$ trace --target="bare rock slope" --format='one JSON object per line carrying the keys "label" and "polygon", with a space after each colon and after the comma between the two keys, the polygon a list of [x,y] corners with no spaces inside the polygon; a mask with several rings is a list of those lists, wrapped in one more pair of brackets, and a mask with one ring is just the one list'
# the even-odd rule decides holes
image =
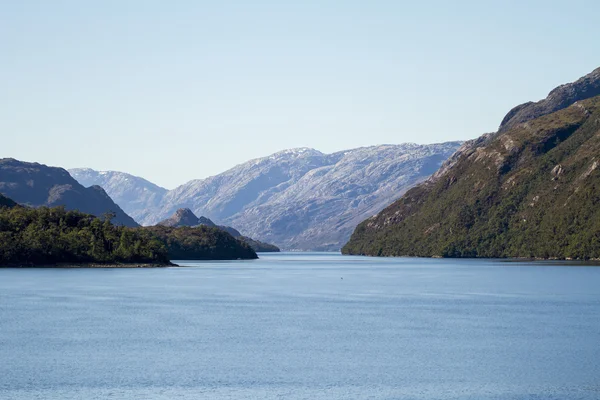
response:
{"label": "bare rock slope", "polygon": [[[70,170],[74,177],[89,185],[103,183],[106,191],[143,225],[154,225],[172,215],[180,208],[189,208],[195,215],[203,215],[220,224],[236,227],[242,234],[292,250],[339,250],[359,222],[377,213],[399,197],[407,190],[430,176],[460,146],[461,141],[427,145],[408,144],[372,146],[327,154],[308,148],[285,150],[262,158],[251,160],[213,177],[192,181],[166,192],[147,190],[156,194],[134,203],[122,195],[122,187],[111,180],[103,181],[108,174],[95,174],[96,178],[85,180],[79,170]],[[129,182],[137,182],[130,175]]]}
{"label": "bare rock slope", "polygon": [[114,171],[97,171],[87,168],[68,169],[68,171],[78,182],[87,187],[95,185],[102,187],[116,203],[120,205],[127,214],[131,216],[137,221],[143,221],[149,216],[145,214],[149,210],[159,206],[167,190],[144,179],[130,174]]}

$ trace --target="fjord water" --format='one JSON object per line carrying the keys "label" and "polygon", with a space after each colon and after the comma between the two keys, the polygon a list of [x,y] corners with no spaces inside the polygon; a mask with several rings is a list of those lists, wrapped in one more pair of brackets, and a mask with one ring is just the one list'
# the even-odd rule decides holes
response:
{"label": "fjord water", "polygon": [[314,253],[263,254],[259,260],[224,262],[180,262],[188,268],[144,269],[0,269],[0,399],[14,399],[458,399],[600,399],[600,267],[571,264],[514,262],[495,260],[447,260],[346,257],[336,254]]}

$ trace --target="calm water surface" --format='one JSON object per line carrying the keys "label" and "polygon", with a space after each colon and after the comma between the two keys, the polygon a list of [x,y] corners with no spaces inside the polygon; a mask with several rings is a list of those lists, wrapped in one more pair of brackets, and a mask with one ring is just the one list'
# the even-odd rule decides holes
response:
{"label": "calm water surface", "polygon": [[455,260],[377,259],[313,253],[265,255],[255,261],[180,263],[190,268],[139,269],[0,269],[0,399],[186,399],[600,399],[600,267],[496,261]]}

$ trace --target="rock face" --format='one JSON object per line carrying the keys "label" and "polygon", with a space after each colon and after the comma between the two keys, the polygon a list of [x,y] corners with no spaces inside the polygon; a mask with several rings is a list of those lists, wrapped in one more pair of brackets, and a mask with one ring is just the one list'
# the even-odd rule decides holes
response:
{"label": "rock face", "polygon": [[508,113],[498,133],[484,135],[480,138],[466,143],[427,181],[410,190],[399,200],[359,225],[343,249],[343,253],[388,256],[498,257],[600,258],[600,173],[600,96],[595,96],[599,69],[572,84],[564,85],[554,90],[547,100],[522,106]]}
{"label": "rock face", "polygon": [[[449,142],[440,144],[426,145],[411,144],[374,146],[349,150],[331,154],[324,154],[314,149],[304,148],[281,151],[270,156],[249,161],[216,176],[201,180],[194,180],[166,193],[158,206],[132,212],[133,215],[147,215],[138,221],[145,225],[153,225],[173,214],[178,208],[189,208],[197,215],[204,215],[223,225],[235,226],[245,235],[264,241],[276,244],[286,249],[303,250],[339,250],[359,222],[375,214],[403,194],[406,190],[427,178],[460,146],[461,142]],[[112,185],[105,185],[110,194]]]}
{"label": "rock face", "polygon": [[123,211],[107,194],[100,186],[93,186],[86,188],[79,183],[64,169],[35,163],[22,162],[14,159],[0,159],[0,192],[20,204],[32,207],[49,206],[47,207],[63,206],[68,210],[77,210],[100,217],[109,212],[116,213],[112,223],[131,227],[140,226]]}
{"label": "rock face", "polygon": [[226,232],[236,239],[248,245],[256,252],[278,252],[281,250],[276,246],[266,243],[241,235],[241,233],[235,229],[228,226],[216,225],[214,222],[204,216],[198,217],[188,208],[177,209],[174,215],[167,219],[158,223],[157,226],[172,227],[191,227],[206,226],[216,228]]}
{"label": "rock face", "polygon": [[[193,227],[201,224],[200,219],[188,208],[183,208],[177,210],[174,215],[167,219],[158,223],[157,225],[169,227],[180,227],[184,226]],[[206,225],[215,226],[211,220],[209,224],[203,223]]]}
{"label": "rock face", "polygon": [[573,104],[578,101],[594,97],[600,95],[600,67],[589,74],[572,83],[561,85],[550,92],[546,99],[536,102],[530,102],[517,106],[508,113],[500,125],[499,132],[505,132],[517,125],[531,120],[563,109]]}
{"label": "rock face", "polygon": [[149,216],[145,214],[145,211],[159,206],[167,190],[142,178],[125,173],[113,171],[97,171],[87,168],[77,168],[68,170],[72,177],[84,186],[87,187],[96,185],[102,187],[110,196],[127,214],[131,216],[137,221],[142,221]]}
{"label": "rock face", "polygon": [[227,217],[225,221],[254,237],[278,244],[287,249],[337,251],[346,242],[356,225],[365,218],[374,215],[411,187],[428,177],[458,148],[459,141],[425,146],[410,144],[366,147],[322,156],[320,166],[307,171],[298,179],[289,181],[261,194],[258,198],[233,215]]}

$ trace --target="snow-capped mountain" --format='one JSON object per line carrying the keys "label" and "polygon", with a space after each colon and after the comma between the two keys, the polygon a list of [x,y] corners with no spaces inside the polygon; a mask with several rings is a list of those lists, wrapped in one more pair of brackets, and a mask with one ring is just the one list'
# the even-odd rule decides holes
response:
{"label": "snow-capped mountain", "polygon": [[77,168],[68,170],[72,177],[76,179],[82,185],[88,187],[94,185],[101,186],[118,205],[129,215],[137,221],[143,221],[149,216],[145,213],[149,210],[159,206],[162,200],[163,196],[167,193],[167,189],[158,186],[142,178],[121,172],[113,171],[97,171],[87,168]]}
{"label": "snow-capped mountain", "polygon": [[[149,182],[126,174],[81,172],[76,169],[73,176],[85,185],[97,184],[103,186],[115,201],[143,225],[153,225],[173,214],[179,208],[189,208],[197,215],[203,215],[220,224],[233,226],[245,235],[275,244],[285,249],[308,250],[340,250],[358,223],[380,211],[403,194],[408,189],[430,176],[460,146],[461,142],[449,142],[439,144],[425,145],[409,144],[372,146],[327,154],[308,148],[285,150],[266,157],[248,161],[218,175],[204,179],[191,181],[170,191],[154,190],[154,197],[145,196]],[[122,183],[128,177],[127,184]],[[135,200],[137,194],[141,199]]]}

